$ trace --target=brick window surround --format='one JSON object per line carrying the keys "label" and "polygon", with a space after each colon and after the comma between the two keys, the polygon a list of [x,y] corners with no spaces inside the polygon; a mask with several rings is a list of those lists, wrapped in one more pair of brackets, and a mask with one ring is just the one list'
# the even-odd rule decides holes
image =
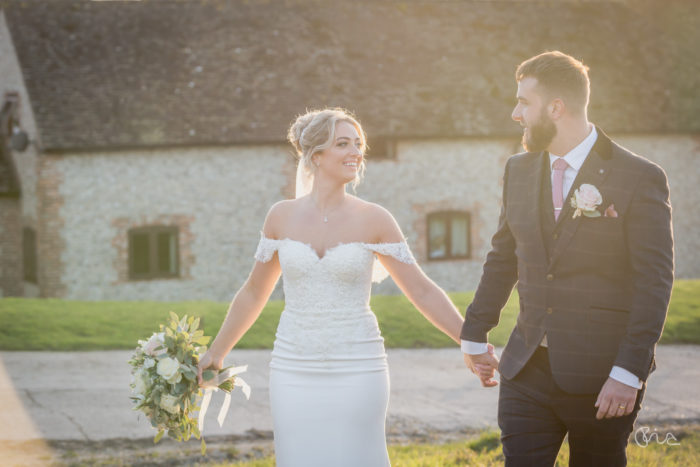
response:
{"label": "brick window surround", "polygon": [[129,279],[134,280],[143,280],[169,278],[174,278],[179,276],[178,228],[169,226],[151,226],[131,229],[128,233],[129,251]]}
{"label": "brick window surround", "polygon": [[[194,242],[194,235],[190,227],[195,217],[186,215],[157,215],[153,216],[144,216],[139,219],[127,218],[121,218],[113,219],[112,224],[117,231],[111,242],[117,253],[114,263],[118,278],[113,285],[141,280],[154,280],[191,279],[191,269],[195,262],[195,257],[192,251],[192,246]],[[175,243],[176,260],[177,262],[176,275],[145,277],[131,277],[130,242],[130,232],[142,232],[164,228],[177,232]]]}
{"label": "brick window surround", "polygon": [[470,212],[464,211],[448,210],[450,211],[442,211],[432,212],[427,215],[426,225],[427,229],[426,236],[426,245],[427,259],[431,261],[462,259],[470,259],[472,249],[471,234],[471,225]]}

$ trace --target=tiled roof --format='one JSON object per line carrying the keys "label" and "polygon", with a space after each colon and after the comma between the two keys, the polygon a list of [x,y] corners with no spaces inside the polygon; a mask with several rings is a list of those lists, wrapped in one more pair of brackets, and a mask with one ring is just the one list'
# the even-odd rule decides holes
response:
{"label": "tiled roof", "polygon": [[292,118],[307,108],[341,106],[354,110],[371,135],[426,138],[514,135],[520,131],[510,118],[515,93],[514,70],[522,60],[545,50],[559,49],[580,58],[591,67],[592,91],[590,118],[610,132],[700,132],[700,13],[690,0],[670,2],[662,9],[647,1],[641,10],[634,1],[459,1],[455,0],[411,1],[300,1],[147,0],[141,1],[2,0],[45,150],[172,145],[195,145],[282,142]]}

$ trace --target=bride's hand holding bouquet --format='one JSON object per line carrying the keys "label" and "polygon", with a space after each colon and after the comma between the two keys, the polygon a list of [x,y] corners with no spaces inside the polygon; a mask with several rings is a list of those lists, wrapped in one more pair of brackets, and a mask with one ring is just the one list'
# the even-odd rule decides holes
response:
{"label": "bride's hand holding bouquet", "polygon": [[[223,356],[214,356],[211,350],[212,349],[208,349],[200,359],[197,368],[198,383],[202,386],[205,380],[211,379],[210,374],[205,372],[211,370],[215,371],[219,371],[223,368],[224,358]],[[209,378],[204,378],[204,376],[209,376]]]}
{"label": "bride's hand holding bouquet", "polygon": [[[199,329],[199,318],[185,316],[181,319],[171,311],[169,323],[160,326],[160,333],[155,333],[146,341],[140,340],[129,363],[132,367],[132,400],[135,404],[134,410],[143,412],[157,431],[153,442],[158,442],[167,431],[168,436],[179,441],[188,441],[192,436],[202,440],[202,454],[206,446],[201,435],[203,421],[212,393],[220,389],[227,393],[218,418],[219,424],[222,425],[230,403],[230,393],[235,386],[240,386],[247,398],[251,392],[249,386],[237,375],[247,370],[247,366],[222,369],[223,357],[215,359],[207,351],[200,362],[200,354],[206,351],[206,345],[211,338]],[[192,414],[199,411],[197,420]]]}

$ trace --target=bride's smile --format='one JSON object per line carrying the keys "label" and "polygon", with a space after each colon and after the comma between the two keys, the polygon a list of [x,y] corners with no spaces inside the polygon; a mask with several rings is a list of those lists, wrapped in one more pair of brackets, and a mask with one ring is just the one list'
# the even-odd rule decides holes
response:
{"label": "bride's smile", "polygon": [[335,134],[335,138],[331,146],[314,156],[319,176],[336,180],[344,184],[353,181],[357,176],[363,165],[363,155],[365,144],[354,125],[348,122],[342,121],[336,124]]}

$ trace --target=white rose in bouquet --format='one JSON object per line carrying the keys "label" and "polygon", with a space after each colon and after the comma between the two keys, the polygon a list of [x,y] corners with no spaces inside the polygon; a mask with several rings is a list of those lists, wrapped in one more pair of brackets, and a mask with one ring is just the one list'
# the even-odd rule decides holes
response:
{"label": "white rose in bouquet", "polygon": [[167,380],[169,384],[175,384],[179,383],[182,379],[182,374],[179,372],[177,372],[173,377]]}
{"label": "white rose in bouquet", "polygon": [[144,353],[150,356],[155,356],[163,350],[164,342],[164,333],[154,333],[149,340],[145,342],[142,347]]}
{"label": "white rose in bouquet", "polygon": [[160,407],[170,413],[175,414],[179,413],[180,409],[179,401],[179,397],[174,396],[166,394],[161,396]]}
{"label": "white rose in bouquet", "polygon": [[157,367],[157,374],[163,377],[164,379],[169,381],[175,377],[179,368],[179,363],[175,358],[165,357],[158,362]]}

